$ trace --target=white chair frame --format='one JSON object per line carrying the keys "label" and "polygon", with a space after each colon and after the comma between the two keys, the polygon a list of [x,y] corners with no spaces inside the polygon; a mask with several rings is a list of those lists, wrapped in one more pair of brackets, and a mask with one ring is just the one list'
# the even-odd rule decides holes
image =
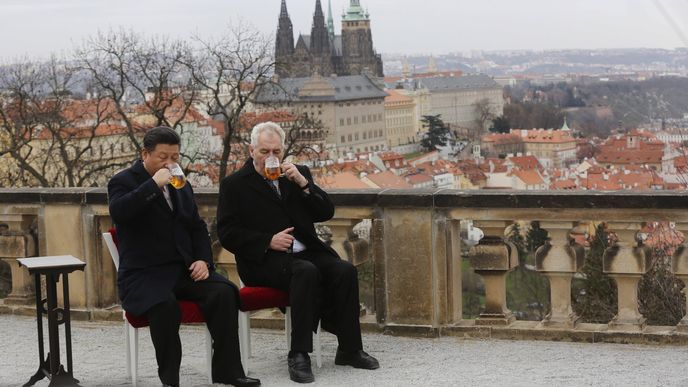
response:
{"label": "white chair frame", "polygon": [[[250,325],[250,311],[245,312],[240,310],[239,313],[239,335],[241,359],[245,372],[248,376],[250,365],[251,348]],[[322,365],[322,359],[320,333],[321,328],[319,324],[314,335],[314,348],[316,356],[316,364],[319,369]],[[287,348],[291,349],[291,334],[292,330],[291,317],[291,307],[286,307],[285,320],[285,334],[287,342]],[[240,286],[244,287],[243,282],[240,281]]]}
{"label": "white chair frame", "polygon": [[[137,387],[138,369],[138,328],[133,327],[126,319],[124,311],[123,310],[124,330],[126,349],[127,375],[131,380],[134,387]],[[212,339],[209,331],[205,325],[206,361],[206,370],[209,384],[212,385]],[[119,254],[111,234],[108,232],[104,232],[102,237],[109,251],[116,269],[119,267]]]}

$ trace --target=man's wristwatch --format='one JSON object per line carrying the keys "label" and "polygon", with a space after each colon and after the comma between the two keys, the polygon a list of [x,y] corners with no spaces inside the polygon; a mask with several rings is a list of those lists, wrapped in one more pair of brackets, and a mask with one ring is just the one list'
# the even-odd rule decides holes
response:
{"label": "man's wristwatch", "polygon": [[303,190],[307,189],[309,187],[309,183],[307,180],[307,182],[304,186],[300,186],[300,189]]}

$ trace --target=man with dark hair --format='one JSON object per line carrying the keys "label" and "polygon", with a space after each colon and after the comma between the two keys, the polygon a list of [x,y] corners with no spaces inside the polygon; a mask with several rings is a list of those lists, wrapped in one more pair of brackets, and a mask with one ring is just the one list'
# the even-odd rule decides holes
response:
{"label": "man with dark hair", "polygon": [[239,274],[246,285],[273,287],[288,291],[291,310],[292,334],[291,346],[287,362],[291,380],[301,383],[314,382],[309,353],[313,350],[312,333],[321,319],[323,328],[337,335],[339,345],[334,364],[374,370],[379,367],[378,361],[362,350],[362,344],[359,317],[360,310],[357,271],[352,264],[341,259],[333,249],[318,238],[313,223],[330,220],[334,213],[334,206],[326,192],[314,184],[309,168],[285,162],[281,165],[283,176],[275,180],[266,180],[266,160],[272,156],[282,161],[285,135],[278,124],[267,122],[255,126],[251,132],[250,157],[240,171],[222,180],[218,208],[218,233],[222,246],[235,254]]}
{"label": "man with dark hair", "polygon": [[172,177],[169,167],[178,161],[180,153],[180,136],[169,127],[157,127],[146,131],[141,156],[131,167],[116,174],[108,183],[109,210],[117,228],[119,242],[120,262],[118,273],[118,288],[123,308],[132,315],[145,316],[149,320],[151,336],[155,349],[159,377],[164,385],[178,385],[181,354],[179,331],[181,315],[177,300],[182,299],[196,302],[202,311],[213,340],[212,378],[214,382],[243,386],[259,386],[260,380],[246,377],[240,360],[238,340],[238,288],[214,271],[210,240],[205,222],[200,217],[190,184],[186,184],[179,189],[173,189],[170,184]]}

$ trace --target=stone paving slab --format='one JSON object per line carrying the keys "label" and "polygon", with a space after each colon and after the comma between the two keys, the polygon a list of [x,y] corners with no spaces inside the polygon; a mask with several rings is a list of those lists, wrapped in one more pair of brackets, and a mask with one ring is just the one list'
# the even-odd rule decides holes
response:
{"label": "stone paving slab", "polygon": [[[331,334],[323,333],[324,364],[321,369],[315,368],[316,386],[626,386],[688,386],[688,347],[674,346],[569,343],[537,341],[474,340],[449,337],[426,339],[387,336],[379,334],[364,334],[365,349],[380,360],[382,368],[373,372],[333,365],[336,340]],[[122,324],[118,323],[84,322],[78,321],[72,325],[74,372],[82,386],[129,386],[126,374]],[[0,314],[0,386],[20,386],[36,371],[38,362],[35,318]],[[254,329],[252,333],[253,354],[250,375],[261,379],[264,386],[298,386],[289,380],[286,365],[286,341],[282,332]],[[183,326],[181,332],[183,351],[181,374],[181,386],[206,386],[203,327]],[[156,375],[154,354],[147,329],[141,329],[140,340],[139,386],[160,386]],[[35,386],[47,386],[49,381],[43,380]]]}

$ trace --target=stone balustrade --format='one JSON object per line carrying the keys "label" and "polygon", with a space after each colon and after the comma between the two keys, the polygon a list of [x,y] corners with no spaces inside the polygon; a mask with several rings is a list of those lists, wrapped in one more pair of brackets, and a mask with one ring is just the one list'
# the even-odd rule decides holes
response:
{"label": "stone balustrade", "polygon": [[[675,192],[651,192],[645,193],[470,191],[446,190],[332,190],[331,196],[337,207],[334,219],[325,223],[333,247],[345,259],[349,259],[369,276],[360,278],[371,291],[366,327],[391,333],[430,336],[442,335],[594,341],[688,342],[688,319],[684,318],[676,327],[648,326],[638,307],[638,282],[652,266],[651,254],[635,240],[643,222],[673,221],[679,231],[688,231],[688,203],[684,194]],[[27,274],[13,261],[22,256],[71,254],[87,262],[86,271],[70,276],[70,298],[75,319],[121,319],[117,303],[116,273],[100,237],[113,224],[108,214],[106,192],[103,188],[85,189],[0,189],[0,224],[5,223],[10,229],[0,232],[0,258],[12,269],[12,291],[0,304],[0,313],[31,313],[33,290]],[[618,312],[608,324],[581,323],[571,307],[571,282],[585,264],[583,248],[573,243],[570,234],[578,225],[593,221],[606,222],[617,240],[603,255],[603,271],[614,280],[618,291]],[[505,230],[516,221],[538,221],[550,239],[535,254],[535,271],[549,280],[551,308],[544,320],[538,322],[517,320],[506,304],[507,275],[519,265],[517,249],[505,237]],[[463,259],[483,279],[485,298],[481,313],[476,319],[463,319],[462,290]],[[216,190],[197,189],[196,196],[201,216],[208,221],[212,233],[218,196]],[[688,282],[688,250],[682,245],[671,258],[671,269],[680,280]],[[474,247],[463,246],[460,231],[462,221],[470,221],[484,232],[485,237]],[[215,244],[216,261],[234,281],[238,280],[232,255]],[[354,231],[362,222],[369,228],[368,240],[360,241]]]}

